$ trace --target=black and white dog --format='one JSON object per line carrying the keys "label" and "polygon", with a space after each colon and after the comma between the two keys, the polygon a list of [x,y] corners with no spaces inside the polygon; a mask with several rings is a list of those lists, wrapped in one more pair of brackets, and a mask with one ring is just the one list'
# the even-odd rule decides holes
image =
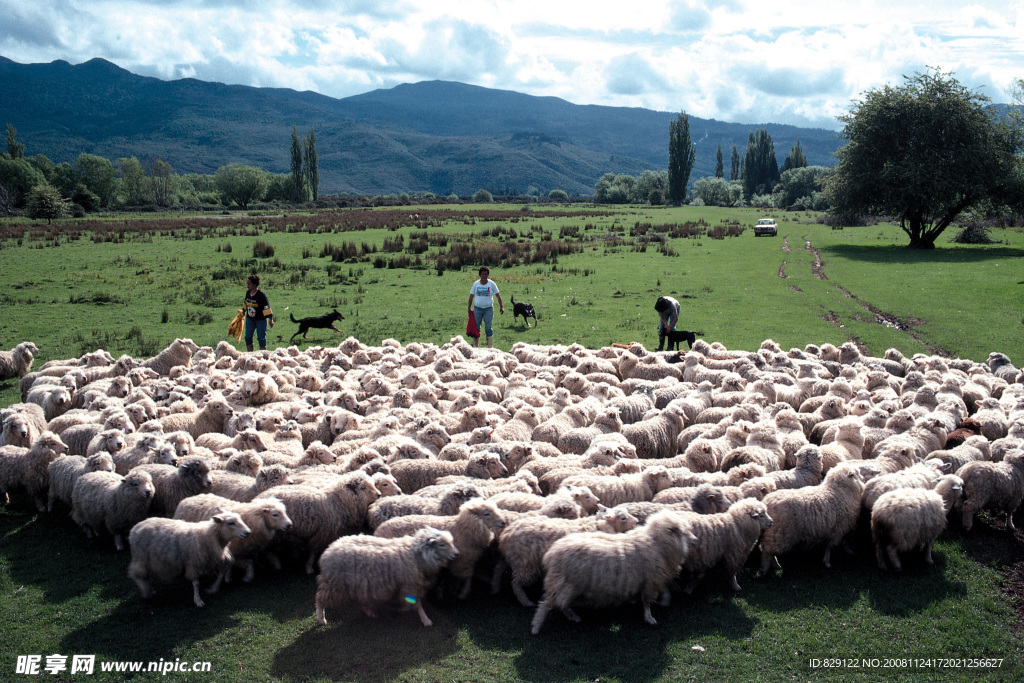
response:
{"label": "black and white dog", "polygon": [[528,328],[530,327],[529,318],[533,318],[535,324],[538,322],[532,304],[526,303],[518,303],[514,301],[514,294],[511,299],[513,306],[513,320],[515,324],[517,316],[523,316]]}
{"label": "black and white dog", "polygon": [[681,330],[674,330],[659,335],[659,345],[657,349],[659,351],[664,350],[666,338],[668,342],[668,346],[667,350],[678,350],[680,342],[686,341],[690,350],[697,336],[703,336],[703,332],[697,332]]}
{"label": "black and white dog", "polygon": [[334,322],[345,319],[335,308],[331,313],[319,316],[312,317],[308,317],[297,320],[290,314],[291,321],[299,325],[299,329],[292,337],[290,341],[294,340],[297,335],[302,334],[304,340],[309,329],[314,328],[330,328],[336,331],[343,332],[334,326]]}

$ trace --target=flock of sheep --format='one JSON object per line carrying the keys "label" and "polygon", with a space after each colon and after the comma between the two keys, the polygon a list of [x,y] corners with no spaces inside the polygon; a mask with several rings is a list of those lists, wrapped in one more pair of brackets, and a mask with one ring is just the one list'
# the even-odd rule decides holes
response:
{"label": "flock of sheep", "polygon": [[870,525],[879,568],[901,570],[900,554],[924,545],[926,562],[952,511],[968,532],[979,509],[1004,512],[1007,530],[1024,496],[1024,376],[1003,353],[991,353],[986,363],[888,351],[881,357],[864,356],[853,343],[784,350],[768,339],[753,353],[698,341],[689,353],[650,353],[643,347],[513,346],[510,352],[473,348],[458,336],[443,346],[387,340],[372,348],[351,337],[337,346],[241,353],[223,341],[214,350],[180,338],[152,359],[114,358],[103,350],[31,370],[37,347],[28,341],[0,354],[0,380],[19,377],[23,401],[1,411],[0,500],[20,488],[40,511],[67,510],[88,537],[111,537],[118,551],[130,545],[129,575],[148,598],[152,581],[191,580],[194,603],[201,608],[200,579],[213,576],[212,593],[237,569],[245,582],[287,556],[318,572],[315,605],[317,623],[326,624],[326,610],[354,601],[367,615],[392,602],[415,610],[426,627],[423,595],[452,586],[465,599],[482,576],[498,592],[506,578],[523,606],[535,606],[527,591],[544,581],[531,632],[537,633],[552,608],[577,622],[574,604],[607,605],[640,599],[646,622],[653,624],[651,602],[663,602],[675,586],[691,593],[705,575],[719,567],[733,590],[740,590],[736,575],[759,547],[761,572],[769,572],[794,548],[819,548],[828,568],[832,548],[847,547],[859,525]]}

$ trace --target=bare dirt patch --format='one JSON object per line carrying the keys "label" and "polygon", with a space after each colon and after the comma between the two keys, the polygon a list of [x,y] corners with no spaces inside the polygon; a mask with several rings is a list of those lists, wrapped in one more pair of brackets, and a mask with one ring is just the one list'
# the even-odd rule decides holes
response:
{"label": "bare dirt patch", "polygon": [[783,261],[779,268],[778,273],[778,277],[782,279],[786,279],[788,277],[785,272],[785,270],[787,263],[786,261]]}
{"label": "bare dirt patch", "polygon": [[824,272],[824,265],[821,259],[820,254],[816,249],[814,249],[810,241],[805,241],[805,249],[813,254],[815,259],[814,263],[812,265],[812,273],[818,280],[828,280],[828,278]]}
{"label": "bare dirt patch", "polygon": [[798,287],[794,285],[789,285],[788,288],[792,291],[799,293],[803,293],[803,290]]}
{"label": "bare dirt patch", "polygon": [[787,252],[791,252],[791,250],[788,243],[788,238],[784,236],[782,242],[781,246],[781,250]]}
{"label": "bare dirt patch", "polygon": [[829,311],[826,315],[822,316],[823,320],[829,323],[835,327],[841,327],[838,316],[833,311]]}

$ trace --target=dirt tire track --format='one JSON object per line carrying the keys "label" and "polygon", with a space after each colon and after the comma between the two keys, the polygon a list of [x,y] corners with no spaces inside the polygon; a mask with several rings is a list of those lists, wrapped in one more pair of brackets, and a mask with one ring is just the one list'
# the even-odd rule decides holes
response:
{"label": "dirt tire track", "polygon": [[871,314],[871,319],[856,317],[860,322],[873,322],[907,334],[909,338],[928,349],[930,353],[947,357],[952,356],[948,350],[930,344],[913,333],[912,326],[925,324],[920,320],[903,320],[892,314],[887,313],[868,303],[861,300],[844,288],[838,285],[833,285],[843,296],[853,300]]}
{"label": "dirt tire track", "polygon": [[780,266],[778,272],[778,277],[782,279],[787,279],[788,277],[785,272],[785,267],[786,269],[787,262],[784,260]]}
{"label": "dirt tire track", "polygon": [[816,249],[814,249],[811,242],[807,239],[804,246],[805,249],[814,255],[815,260],[812,266],[812,273],[818,280],[826,280],[830,279],[824,274],[824,266],[819,253]]}

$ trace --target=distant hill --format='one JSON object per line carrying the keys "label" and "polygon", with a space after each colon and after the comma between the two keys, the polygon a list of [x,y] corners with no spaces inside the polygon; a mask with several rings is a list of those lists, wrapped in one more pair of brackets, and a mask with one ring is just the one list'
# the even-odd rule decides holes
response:
{"label": "distant hill", "polygon": [[[82,151],[114,159],[127,156],[164,158],[179,173],[211,173],[224,164],[240,162],[280,173],[288,172],[291,126],[296,125],[301,135],[315,127],[321,175],[321,193],[389,193],[425,191],[470,194],[482,187],[501,194],[523,194],[531,185],[544,193],[557,188],[573,194],[592,194],[596,180],[606,172],[638,174],[647,169],[667,169],[668,122],[677,114],[636,108],[577,105],[558,99],[441,81],[406,84],[342,99],[292,90],[227,85],[188,79],[168,81],[136,75],[100,58],[76,66],[63,61],[25,65],[0,57],[0,124],[14,124],[29,156],[41,152],[56,162],[73,161]],[[774,141],[780,166],[798,137],[810,164],[832,165],[838,142],[834,131],[770,124],[736,124],[690,117],[691,134],[697,145],[697,161],[691,180],[714,173],[716,146],[721,143],[727,171],[733,144],[743,153],[749,131],[766,126]]]}

